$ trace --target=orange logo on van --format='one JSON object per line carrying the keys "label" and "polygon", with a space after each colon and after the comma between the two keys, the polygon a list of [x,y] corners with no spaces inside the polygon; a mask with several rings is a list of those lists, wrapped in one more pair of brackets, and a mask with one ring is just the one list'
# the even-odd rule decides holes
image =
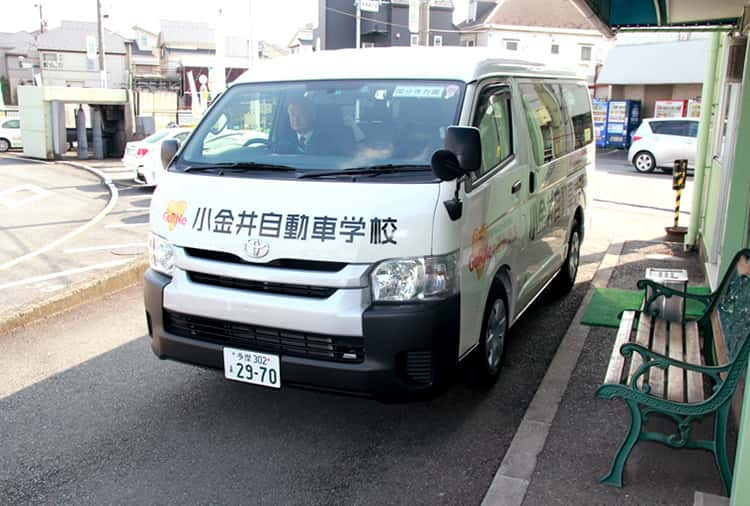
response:
{"label": "orange logo on van", "polygon": [[481,279],[485,269],[486,265],[503,246],[509,245],[515,241],[515,237],[499,239],[497,243],[493,245],[489,245],[488,232],[488,226],[485,224],[479,228],[474,230],[472,234],[472,250],[469,262],[469,271],[476,273],[477,279]]}
{"label": "orange logo on van", "polygon": [[163,214],[163,219],[168,225],[170,231],[172,231],[179,225],[187,225],[187,219],[185,216],[185,212],[187,208],[187,202],[183,200],[179,201],[169,201],[166,211]]}

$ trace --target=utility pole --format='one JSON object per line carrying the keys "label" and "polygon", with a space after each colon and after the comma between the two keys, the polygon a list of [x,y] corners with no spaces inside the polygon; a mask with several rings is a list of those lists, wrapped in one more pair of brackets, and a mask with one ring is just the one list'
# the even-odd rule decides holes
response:
{"label": "utility pole", "polygon": [[359,0],[355,0],[356,12],[356,36],[355,47],[360,49],[361,45],[361,8]]}
{"label": "utility pole", "polygon": [[429,46],[429,36],[430,14],[430,0],[421,0],[419,14],[419,45],[425,46]]}
{"label": "utility pole", "polygon": [[42,7],[42,6],[41,2],[33,6],[38,7],[39,11],[40,32],[40,33],[44,33],[45,29],[45,23],[43,18]]}
{"label": "utility pole", "polygon": [[248,40],[248,70],[253,66],[255,57],[257,56],[255,47],[254,38],[253,22],[252,9],[252,0],[248,0],[249,19],[248,26],[249,31]]}
{"label": "utility pole", "polygon": [[107,78],[105,64],[104,41],[104,36],[101,9],[101,0],[97,0],[97,13],[98,35],[99,68],[100,72],[100,87],[105,88],[107,87]]}

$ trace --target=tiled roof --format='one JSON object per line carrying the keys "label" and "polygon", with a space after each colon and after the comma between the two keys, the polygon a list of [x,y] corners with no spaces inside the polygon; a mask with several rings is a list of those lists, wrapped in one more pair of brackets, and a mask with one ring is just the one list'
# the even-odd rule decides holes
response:
{"label": "tiled roof", "polygon": [[570,0],[505,0],[498,2],[497,6],[485,20],[480,24],[511,25],[540,27],[574,29],[595,30],[597,29],[589,20],[580,13]]}

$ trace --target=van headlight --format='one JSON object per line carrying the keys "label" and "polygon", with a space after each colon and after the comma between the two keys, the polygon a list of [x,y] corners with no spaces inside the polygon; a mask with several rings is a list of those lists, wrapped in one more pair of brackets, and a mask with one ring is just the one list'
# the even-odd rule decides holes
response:
{"label": "van headlight", "polygon": [[373,301],[412,302],[427,300],[442,299],[458,293],[457,254],[452,253],[447,255],[386,260],[376,265],[370,276],[371,282]]}
{"label": "van headlight", "polygon": [[174,246],[169,241],[155,234],[151,233],[149,237],[148,250],[150,267],[154,270],[169,276],[173,275],[175,264]]}

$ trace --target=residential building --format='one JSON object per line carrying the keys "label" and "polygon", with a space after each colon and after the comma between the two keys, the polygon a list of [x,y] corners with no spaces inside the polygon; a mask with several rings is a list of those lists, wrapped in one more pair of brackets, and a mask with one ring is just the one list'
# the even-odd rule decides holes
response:
{"label": "residential building", "polygon": [[[361,13],[361,47],[407,46],[418,44],[418,36],[409,32],[409,0],[393,0],[379,3],[378,12],[365,11]],[[320,39],[319,46],[326,50],[356,47],[356,8],[352,0],[319,0],[319,21],[318,30]],[[452,21],[454,8],[452,0],[432,0],[429,15],[429,45],[459,45],[459,34]]]}
{"label": "residential building", "polygon": [[171,82],[162,75],[161,70],[159,39],[159,34],[136,25],[133,29],[133,38],[126,43],[129,51],[130,67],[133,88],[170,89],[177,82]]}
{"label": "residential building", "polygon": [[537,62],[576,71],[593,83],[598,65],[602,63],[610,44],[587,18],[583,16],[569,0],[507,0],[495,2],[476,0],[470,0],[467,20],[457,25],[461,32],[460,44],[464,46],[482,46],[496,49],[500,57]]}
{"label": "residential building", "polygon": [[709,41],[706,37],[692,40],[663,42],[614,46],[610,51],[597,79],[596,97],[606,99],[625,99],[640,100],[642,104],[642,117],[651,117],[655,116],[655,101],[660,100],[700,100],[705,72]]}
{"label": "residential building", "polygon": [[258,59],[263,60],[276,58],[288,55],[289,53],[288,49],[283,48],[277,45],[267,41],[262,40],[257,43]]}
{"label": "residential building", "polygon": [[311,53],[315,50],[313,34],[313,28],[312,24],[309,24],[304,27],[297,30],[288,45],[289,54],[295,55],[298,54],[304,54]]}
{"label": "residential building", "polygon": [[31,66],[34,62],[32,57],[33,53],[34,37],[33,33],[23,31],[14,33],[0,33],[0,83],[2,83],[4,104],[17,104],[17,85],[33,82],[34,71]]}
{"label": "residential building", "polygon": [[[62,21],[60,27],[48,30],[36,37],[36,47],[40,64],[40,70],[43,84],[50,86],[92,87],[100,87],[100,76],[98,58],[96,54],[87,53],[87,41],[95,47],[97,39],[97,24],[93,22]],[[108,88],[127,88],[129,84],[127,53],[124,37],[104,29],[104,49]]]}

